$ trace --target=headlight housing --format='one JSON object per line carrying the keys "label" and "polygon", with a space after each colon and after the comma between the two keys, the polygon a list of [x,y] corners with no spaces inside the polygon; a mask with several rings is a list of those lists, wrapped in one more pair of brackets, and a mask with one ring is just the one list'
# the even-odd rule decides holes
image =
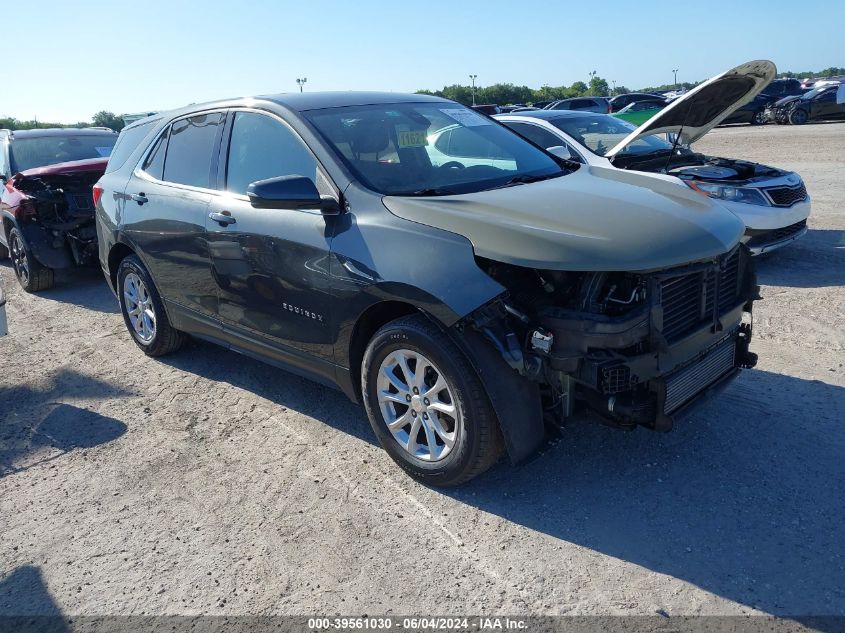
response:
{"label": "headlight housing", "polygon": [[720,200],[763,206],[770,206],[770,204],[763,194],[758,189],[723,185],[712,183],[689,180],[683,180],[689,187],[701,194]]}

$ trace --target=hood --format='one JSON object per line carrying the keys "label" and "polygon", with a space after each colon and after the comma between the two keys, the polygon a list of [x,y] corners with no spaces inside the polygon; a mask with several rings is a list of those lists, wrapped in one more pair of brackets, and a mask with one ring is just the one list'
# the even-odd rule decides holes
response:
{"label": "hood", "polygon": [[643,271],[667,268],[722,255],[740,241],[745,225],[733,214],[706,197],[696,193],[676,179],[611,168],[584,166],[572,174],[540,182],[462,195],[431,197],[384,196],[383,202],[389,211],[402,218],[462,235],[471,241],[476,255],[500,262],[539,269],[577,271]]}
{"label": "hood", "polygon": [[688,145],[699,139],[738,109],[759,94],[777,73],[774,63],[766,60],[758,60],[745,63],[708,80],[676,99],[604,155],[609,159],[642,136],[665,133],[680,134],[680,144]]}
{"label": "hood", "polygon": [[36,177],[63,174],[85,172],[104,172],[109,158],[92,158],[55,164],[29,169],[17,174],[29,177]]}

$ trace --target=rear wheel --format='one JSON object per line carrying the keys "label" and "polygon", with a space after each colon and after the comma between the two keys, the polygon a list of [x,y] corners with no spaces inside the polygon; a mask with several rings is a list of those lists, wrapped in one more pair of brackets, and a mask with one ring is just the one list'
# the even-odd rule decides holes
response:
{"label": "rear wheel", "polygon": [[430,485],[455,486],[470,480],[494,465],[502,451],[502,440],[495,414],[479,378],[461,351],[449,337],[421,314],[396,320],[382,327],[373,337],[366,351],[362,365],[362,393],[371,425],[382,446],[397,464],[416,479]]}
{"label": "rear wheel", "polygon": [[52,288],[54,281],[54,274],[52,269],[44,267],[33,257],[31,252],[26,245],[17,227],[11,229],[9,236],[9,251],[16,276],[23,289],[27,292],[33,293]]}
{"label": "rear wheel", "polygon": [[185,335],[172,327],[168,319],[160,296],[149,274],[139,259],[134,254],[123,259],[118,267],[117,280],[118,295],[122,314],[128,330],[134,341],[148,356],[157,357],[177,351],[184,343]]}
{"label": "rear wheel", "polygon": [[806,123],[809,117],[807,111],[803,109],[797,108],[792,110],[789,114],[788,119],[791,124],[796,125],[801,125]]}

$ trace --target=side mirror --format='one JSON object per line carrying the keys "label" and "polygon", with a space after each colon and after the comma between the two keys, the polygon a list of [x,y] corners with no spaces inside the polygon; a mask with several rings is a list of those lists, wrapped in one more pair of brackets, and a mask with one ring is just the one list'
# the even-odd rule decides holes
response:
{"label": "side mirror", "polygon": [[281,209],[319,209],[325,215],[339,215],[340,207],[337,201],[329,196],[321,196],[314,183],[310,178],[297,175],[290,175],[252,182],[247,189],[247,195],[252,206],[256,208]]}
{"label": "side mirror", "polygon": [[568,147],[560,145],[549,147],[547,149],[548,152],[557,157],[566,160],[573,160],[574,158],[570,152]]}

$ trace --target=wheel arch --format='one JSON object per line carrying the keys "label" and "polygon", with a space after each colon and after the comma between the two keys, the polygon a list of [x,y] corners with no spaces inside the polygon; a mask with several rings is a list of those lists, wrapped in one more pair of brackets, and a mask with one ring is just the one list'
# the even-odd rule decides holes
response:
{"label": "wheel arch", "polygon": [[134,250],[123,242],[116,242],[109,251],[107,262],[109,277],[109,282],[114,292],[117,292],[117,272],[121,261],[130,255],[138,255]]}
{"label": "wheel arch", "polygon": [[389,323],[404,316],[420,313],[434,321],[430,316],[413,304],[405,301],[395,300],[386,300],[371,305],[361,313],[355,322],[349,342],[347,355],[351,380],[355,398],[358,402],[362,402],[361,383],[361,366],[366,348],[373,336],[380,328]]}

